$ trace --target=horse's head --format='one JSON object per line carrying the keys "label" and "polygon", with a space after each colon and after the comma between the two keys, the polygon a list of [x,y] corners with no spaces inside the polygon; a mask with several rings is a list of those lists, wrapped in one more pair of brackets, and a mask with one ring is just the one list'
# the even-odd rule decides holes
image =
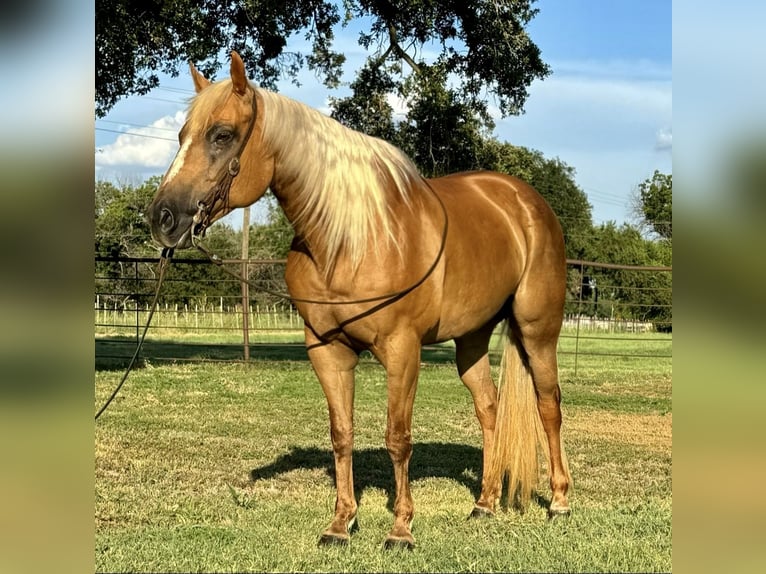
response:
{"label": "horse's head", "polygon": [[211,223],[229,213],[232,209],[249,205],[258,200],[268,188],[273,177],[275,159],[262,146],[263,114],[258,113],[262,98],[248,82],[242,60],[236,52],[232,52],[230,79],[212,83],[204,77],[190,64],[196,95],[190,106],[185,124],[179,134],[180,149],[162,180],[155,196],[146,213],[154,240],[166,247],[188,247],[193,235],[201,234]]}

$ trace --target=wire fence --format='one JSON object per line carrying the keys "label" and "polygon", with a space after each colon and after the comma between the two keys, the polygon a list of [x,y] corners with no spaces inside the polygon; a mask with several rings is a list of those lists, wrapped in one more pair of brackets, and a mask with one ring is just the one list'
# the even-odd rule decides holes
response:
{"label": "wire fence", "polygon": [[[248,361],[251,357],[298,359],[307,359],[303,345],[303,321],[289,300],[265,292],[287,292],[283,281],[285,260],[223,260],[222,265],[236,267],[253,285],[247,289],[217,266],[204,259],[173,259],[141,356],[142,360],[179,362],[186,361]],[[569,259],[566,313],[559,344],[560,361],[576,368],[590,357],[611,357],[625,361],[653,359],[664,361],[672,359],[672,269],[668,267],[627,266]],[[97,257],[94,300],[95,359],[97,367],[121,366],[132,355],[148,317],[150,302],[156,289],[156,258]],[[425,347],[423,357],[451,357],[452,343]]]}

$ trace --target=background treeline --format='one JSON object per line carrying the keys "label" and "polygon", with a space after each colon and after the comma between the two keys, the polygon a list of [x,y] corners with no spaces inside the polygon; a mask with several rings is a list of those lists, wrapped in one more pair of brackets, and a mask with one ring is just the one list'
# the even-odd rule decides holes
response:
{"label": "background treeline", "polygon": [[[545,158],[541,152],[501,142],[490,136],[491,120],[467,109],[438,81],[430,92],[413,97],[407,118],[395,122],[386,99],[360,90],[361,84],[350,98],[334,101],[334,116],[347,125],[390,140],[409,153],[425,175],[434,176],[470,169],[490,169],[518,176],[533,185],[545,197],[558,216],[564,229],[568,258],[627,265],[672,266],[672,176],[656,172],[637,185],[633,198],[633,223],[593,225],[588,198],[576,183],[574,169],[558,158]],[[597,317],[651,321],[661,330],[672,330],[672,273],[663,272],[639,272],[627,270],[571,267],[569,272],[568,313],[582,313]],[[95,253],[97,257],[156,257],[158,252],[143,216],[161,178],[153,177],[139,185],[95,182]],[[240,285],[213,265],[173,265],[162,299],[167,304],[209,303],[223,297],[233,305],[239,302]],[[249,232],[249,258],[254,259],[280,259],[286,256],[293,233],[272,195],[266,194],[267,217],[251,225]],[[151,299],[145,289],[136,297],[136,267],[117,262],[96,261],[96,293],[101,293],[101,302]],[[222,258],[240,258],[242,251],[242,232],[220,222],[209,229],[204,243]],[[285,292],[282,265],[259,265],[249,267],[250,280],[263,282],[272,290]],[[273,296],[251,289],[252,303],[269,304],[277,301]],[[138,278],[152,278],[155,271],[151,262],[138,265]],[[206,259],[202,254],[190,249],[175,257]]]}

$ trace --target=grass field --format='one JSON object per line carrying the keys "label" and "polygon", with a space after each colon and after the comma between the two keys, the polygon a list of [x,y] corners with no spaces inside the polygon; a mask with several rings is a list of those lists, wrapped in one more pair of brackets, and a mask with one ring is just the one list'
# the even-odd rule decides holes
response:
{"label": "grass field", "polygon": [[[563,431],[575,484],[570,499],[574,513],[569,519],[547,522],[544,507],[549,491],[544,480],[540,485],[540,501],[523,514],[507,510],[486,521],[466,521],[480,486],[481,439],[470,396],[456,375],[449,345],[425,350],[414,414],[414,452],[410,468],[416,515],[413,530],[418,544],[414,551],[384,551],[381,544],[392,524],[393,472],[384,444],[386,391],[384,370],[371,358],[363,358],[357,373],[354,468],[361,526],[347,548],[317,547],[318,536],[332,517],[335,496],[326,404],[301,346],[277,342],[255,347],[251,363],[187,362],[176,364],[149,360],[131,375],[119,397],[97,422],[95,430],[96,480],[96,568],[100,571],[377,571],[671,571],[672,376],[670,359],[593,356],[580,360],[576,376],[569,355],[562,354]],[[97,360],[95,403],[100,407],[123,373]],[[187,350],[188,358],[218,351],[154,339],[154,354],[173,345]],[[621,345],[632,348],[643,344],[627,336]]]}

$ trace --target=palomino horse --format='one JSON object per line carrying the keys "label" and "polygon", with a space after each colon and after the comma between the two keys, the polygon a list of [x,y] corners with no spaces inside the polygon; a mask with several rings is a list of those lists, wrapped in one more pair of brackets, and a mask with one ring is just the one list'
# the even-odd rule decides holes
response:
{"label": "palomino horse", "polygon": [[[470,516],[492,516],[507,475],[511,497],[522,506],[528,502],[538,478],[538,443],[546,457],[552,491],[549,516],[569,514],[567,493],[571,480],[560,441],[561,412],[556,352],[565,296],[565,255],[561,227],[549,206],[535,190],[518,179],[493,172],[463,173],[426,181],[403,152],[383,141],[363,135],[302,104],[250,85],[240,55],[232,53],[230,78],[213,84],[191,66],[196,93],[179,136],[180,148],[147,212],[154,238],[165,247],[188,247],[211,223],[237,207],[249,206],[270,188],[296,231],[287,261],[286,280],[289,292],[303,319],[309,358],[327,399],[335,463],[337,495],[334,518],[319,541],[346,543],[357,514],[352,471],[354,372],[361,350],[370,350],[387,371],[387,424],[385,440],[395,473],[394,525],[384,544],[412,547],[413,504],[407,469],[412,452],[411,423],[422,345],[455,339],[457,371],[471,393],[483,435],[483,471],[481,493]],[[491,381],[488,347],[494,327],[507,321],[500,390]]]}

